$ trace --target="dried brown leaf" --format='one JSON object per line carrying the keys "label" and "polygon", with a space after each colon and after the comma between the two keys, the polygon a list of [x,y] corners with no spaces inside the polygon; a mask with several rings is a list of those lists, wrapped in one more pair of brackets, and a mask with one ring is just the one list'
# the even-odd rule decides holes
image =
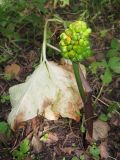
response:
{"label": "dried brown leaf", "polygon": [[101,158],[103,158],[107,159],[109,155],[107,149],[107,142],[102,142],[99,147],[100,151]]}
{"label": "dried brown leaf", "polygon": [[12,75],[10,76],[17,77],[19,74],[21,69],[20,66],[14,63],[10,65],[7,65],[4,70],[5,74]]}
{"label": "dried brown leaf", "polygon": [[46,143],[49,144],[54,143],[58,141],[58,137],[56,133],[49,132],[48,135],[48,139],[47,137]]}
{"label": "dried brown leaf", "polygon": [[72,147],[63,147],[65,148],[61,148],[62,152],[63,152],[70,155],[74,150],[74,148]]}
{"label": "dried brown leaf", "polygon": [[106,123],[108,122],[104,122],[100,120],[96,120],[93,124],[93,139],[98,140],[99,139],[103,139],[107,137],[108,136],[108,132],[110,128],[108,124]]}

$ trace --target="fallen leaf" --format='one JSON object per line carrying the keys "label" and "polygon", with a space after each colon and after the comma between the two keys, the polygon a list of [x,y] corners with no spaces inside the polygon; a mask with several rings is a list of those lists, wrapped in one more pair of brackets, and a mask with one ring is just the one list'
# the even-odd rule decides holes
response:
{"label": "fallen leaf", "polygon": [[54,143],[58,141],[58,137],[56,133],[49,132],[48,135],[48,137],[46,141],[44,142],[48,144]]}
{"label": "fallen leaf", "polygon": [[[79,94],[78,88],[76,82],[75,77],[72,70],[67,70],[65,66],[59,65],[56,63],[52,62],[48,61],[50,62],[42,62],[36,69],[31,76],[28,77],[24,83],[17,85],[14,86],[9,89],[10,96],[10,100],[13,108],[8,117],[8,121],[11,126],[11,127],[14,131],[17,125],[18,126],[22,121],[26,121],[35,117],[38,115],[41,115],[50,120],[57,120],[60,116],[70,118],[75,120],[78,121],[80,120],[80,115],[76,114],[83,108],[83,102]],[[85,68],[83,72],[85,76],[85,72],[86,74]]]}
{"label": "fallen leaf", "polygon": [[61,148],[62,152],[66,153],[64,154],[69,154],[70,155],[74,150],[74,148],[72,147],[63,147],[65,148]]}
{"label": "fallen leaf", "polygon": [[107,150],[108,146],[107,148],[107,142],[105,141],[106,142],[102,142],[99,147],[100,151],[101,158],[103,158],[107,159],[109,156],[109,154]]}
{"label": "fallen leaf", "polygon": [[33,151],[36,153],[40,153],[43,149],[43,144],[39,139],[37,136],[33,136],[31,143],[32,148],[33,146]]}
{"label": "fallen leaf", "polygon": [[10,75],[11,75],[11,76],[16,78],[19,74],[21,69],[20,66],[14,63],[15,64],[7,65],[4,70],[5,74]]}
{"label": "fallen leaf", "polygon": [[93,139],[96,140],[103,139],[107,137],[108,136],[108,132],[110,128],[108,124],[106,123],[108,122],[104,122],[100,120],[96,120],[93,124]]}

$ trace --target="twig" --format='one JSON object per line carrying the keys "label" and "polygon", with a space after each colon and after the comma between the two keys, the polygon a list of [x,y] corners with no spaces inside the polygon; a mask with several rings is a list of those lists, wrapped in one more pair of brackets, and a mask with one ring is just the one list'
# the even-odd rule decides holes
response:
{"label": "twig", "polygon": [[97,98],[97,100],[103,104],[108,107],[110,105],[106,103],[105,102],[93,95],[91,96],[96,99]]}
{"label": "twig", "polygon": [[102,93],[104,86],[103,84],[102,86],[97,97],[96,98],[93,104],[94,106],[96,104],[98,100]]}
{"label": "twig", "polygon": [[112,159],[117,160],[116,158],[109,156],[108,157]]}
{"label": "twig", "polygon": [[47,42],[47,46],[59,52],[61,52],[58,48],[48,43]]}

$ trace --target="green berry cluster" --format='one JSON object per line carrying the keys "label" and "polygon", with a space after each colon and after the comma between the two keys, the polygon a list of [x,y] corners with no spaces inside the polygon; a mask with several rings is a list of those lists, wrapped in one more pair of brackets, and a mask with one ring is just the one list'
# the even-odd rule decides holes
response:
{"label": "green berry cluster", "polygon": [[77,21],[75,22],[74,22],[70,24],[68,29],[64,30],[66,31],[64,32],[60,35],[60,40],[61,38],[59,45],[60,43],[60,47],[62,55],[64,58],[69,59],[72,61],[81,61],[87,58],[92,55],[91,47],[89,39],[89,36],[91,32],[91,29],[87,27],[87,24],[85,22],[81,21]]}

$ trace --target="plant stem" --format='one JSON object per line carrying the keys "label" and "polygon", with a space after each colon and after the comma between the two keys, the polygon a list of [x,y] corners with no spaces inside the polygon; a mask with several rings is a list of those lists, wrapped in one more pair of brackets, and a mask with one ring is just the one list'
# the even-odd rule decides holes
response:
{"label": "plant stem", "polygon": [[[82,98],[84,105],[84,109],[85,115],[86,127],[89,135],[92,139],[93,129],[93,114],[92,99],[91,101],[92,95],[92,91],[86,79],[85,79],[83,74],[82,73],[82,72],[79,67],[79,63],[78,62],[74,63],[76,62],[72,62],[74,72],[75,76],[79,91],[80,95]],[[85,87],[85,89],[87,93],[86,95],[84,89]],[[89,118],[89,122],[88,120]],[[83,87],[84,85],[84,88]]]}
{"label": "plant stem", "polygon": [[63,21],[58,19],[50,19],[46,20],[44,28],[44,32],[43,41],[42,50],[40,63],[43,59],[43,61],[47,61],[46,57],[46,53],[47,39],[46,41],[47,33],[47,28],[48,22],[56,22],[63,23]]}
{"label": "plant stem", "polygon": [[47,42],[47,46],[57,51],[57,52],[61,52],[60,49],[59,49],[56,47],[48,43]]}
{"label": "plant stem", "polygon": [[78,87],[80,95],[81,96],[84,103],[85,103],[85,94],[84,90],[81,79],[79,71],[79,63],[77,62],[72,62],[73,68],[73,69],[75,76]]}

